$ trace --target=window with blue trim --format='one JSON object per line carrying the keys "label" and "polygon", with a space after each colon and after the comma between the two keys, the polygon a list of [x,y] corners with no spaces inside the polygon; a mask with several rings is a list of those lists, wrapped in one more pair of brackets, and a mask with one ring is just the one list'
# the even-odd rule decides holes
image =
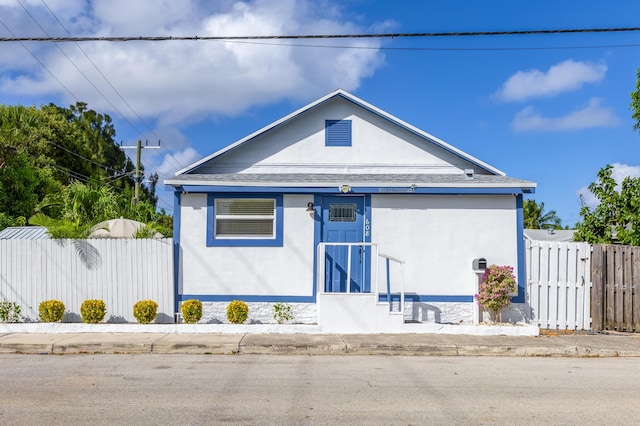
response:
{"label": "window with blue trim", "polygon": [[325,146],[352,146],[352,124],[351,120],[325,120]]}
{"label": "window with blue trim", "polygon": [[207,246],[282,246],[282,220],[283,216],[282,207],[282,195],[259,195],[254,196],[222,195],[209,194],[208,198],[207,227]]}

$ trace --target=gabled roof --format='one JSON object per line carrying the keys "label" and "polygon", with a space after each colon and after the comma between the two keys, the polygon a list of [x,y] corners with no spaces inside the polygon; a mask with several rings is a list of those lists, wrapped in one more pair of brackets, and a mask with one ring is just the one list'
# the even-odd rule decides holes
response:
{"label": "gabled roof", "polygon": [[[505,176],[505,173],[474,157],[421,130],[386,112],[341,89],[339,89],[303,107],[280,119],[220,150],[209,155],[177,172],[176,176],[190,173],[196,170],[200,166],[209,161],[241,146],[281,125],[290,121],[304,113],[336,97],[340,97],[349,101],[424,139],[428,142],[434,144],[451,153],[495,175]],[[173,180],[170,179],[165,183],[172,184]]]}

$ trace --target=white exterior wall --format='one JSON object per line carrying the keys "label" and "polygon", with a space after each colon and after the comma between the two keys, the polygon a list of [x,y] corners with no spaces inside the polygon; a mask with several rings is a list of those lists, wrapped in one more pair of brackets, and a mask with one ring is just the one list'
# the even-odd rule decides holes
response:
{"label": "white exterior wall", "polygon": [[517,273],[516,196],[432,195],[371,195],[372,215],[371,223],[372,241],[380,244],[380,251],[405,261],[405,292],[421,295],[446,295],[469,296],[475,294],[477,278],[472,269],[472,259],[483,257],[489,264],[512,265]]}
{"label": "white exterior wall", "polygon": [[181,278],[180,293],[196,295],[248,295],[313,296],[314,219],[306,212],[307,203],[314,200],[312,196],[300,195],[285,195],[283,200],[284,212],[284,227],[283,247],[206,247],[207,194],[182,194],[180,238],[181,252]]}
{"label": "white exterior wall", "polygon": [[[464,168],[474,168],[472,164],[366,110],[353,107],[347,100],[336,100],[328,104],[317,107],[292,121],[273,129],[235,151],[231,151],[215,159],[215,172],[222,173],[341,173],[347,172],[362,173],[463,173]],[[325,119],[343,119],[352,121],[352,147],[325,147]],[[205,163],[197,172],[206,173],[210,170]],[[487,173],[476,166],[475,173]]]}
{"label": "white exterior wall", "polygon": [[[477,276],[472,269],[472,259],[484,256],[489,264],[511,265],[517,273],[517,246],[515,196],[503,196],[386,194],[371,196],[371,241],[380,244],[381,252],[405,261],[405,293],[426,296],[472,296],[477,290]],[[313,296],[314,221],[306,211],[311,195],[284,195],[284,247],[206,247],[206,194],[183,194],[181,215],[182,277],[180,294],[205,295],[259,296]],[[443,323],[474,322],[475,302],[415,302],[407,298],[406,320]],[[226,302],[204,302],[203,322],[226,322]],[[250,322],[273,323],[272,303],[250,303]],[[314,323],[316,312],[314,303],[292,304],[296,312],[296,323]],[[392,276],[393,290],[398,291]],[[518,320],[524,319],[514,312]]]}

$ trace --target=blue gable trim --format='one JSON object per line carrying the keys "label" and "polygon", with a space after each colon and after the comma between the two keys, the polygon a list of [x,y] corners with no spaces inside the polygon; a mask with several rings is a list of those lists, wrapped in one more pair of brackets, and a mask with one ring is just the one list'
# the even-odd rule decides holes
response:
{"label": "blue gable trim", "polygon": [[425,141],[433,144],[451,153],[457,157],[469,162],[495,175],[504,174],[500,171],[476,158],[475,158],[464,152],[458,150],[435,137],[424,132],[377,108],[355,97],[340,89],[296,111],[269,125],[217,152],[195,163],[180,171],[179,174],[190,173],[206,162],[219,156],[235,150],[256,138],[260,137],[286,124],[300,116],[331,101],[336,98],[341,98],[403,129]]}
{"label": "blue gable trim", "polygon": [[[207,213],[206,236],[206,243],[207,247],[223,246],[228,247],[283,247],[283,241],[284,226],[283,221],[283,194],[263,194],[257,195],[241,193],[242,194],[207,194]],[[253,238],[255,239],[227,238],[223,238],[216,239],[214,230],[215,198],[264,198],[266,197],[275,199],[275,238],[265,239]]]}

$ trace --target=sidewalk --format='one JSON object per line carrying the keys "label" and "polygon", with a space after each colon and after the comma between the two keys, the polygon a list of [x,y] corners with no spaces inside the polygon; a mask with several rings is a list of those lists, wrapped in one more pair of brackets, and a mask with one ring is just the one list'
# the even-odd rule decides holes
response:
{"label": "sidewalk", "polygon": [[149,333],[49,333],[45,334],[29,333],[0,333],[0,354],[20,353],[31,354],[75,354],[80,353],[131,354],[256,354],[317,355],[411,355],[434,356],[524,356],[575,357],[640,357],[640,335],[616,333],[604,334],[572,334],[532,336],[486,336],[427,334],[201,334]]}

